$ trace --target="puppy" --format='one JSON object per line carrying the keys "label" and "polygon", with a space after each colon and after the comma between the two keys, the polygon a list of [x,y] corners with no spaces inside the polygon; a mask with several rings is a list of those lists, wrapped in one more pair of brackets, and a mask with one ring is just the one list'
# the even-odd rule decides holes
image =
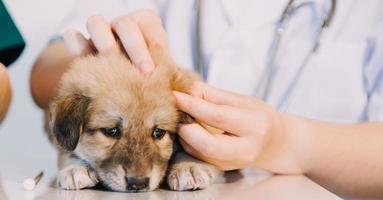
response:
{"label": "puppy", "polygon": [[187,92],[196,78],[195,74],[178,68],[169,56],[161,48],[151,48],[151,53],[156,65],[155,69],[150,75],[145,77],[131,63],[126,55],[116,53],[114,54],[90,56],[77,59],[63,76],[60,82],[57,96],[50,106],[50,126],[49,137],[51,142],[57,147],[59,156],[59,172],[57,178],[57,183],[59,187],[70,190],[94,187],[99,181],[109,190],[128,192],[139,192],[155,190],[163,180],[167,181],[169,188],[173,190],[192,190],[204,188],[213,182],[220,172],[213,166],[195,159],[184,153],[178,144],[176,133],[178,125],[186,118],[185,114],[177,110],[172,94],[172,90]]}

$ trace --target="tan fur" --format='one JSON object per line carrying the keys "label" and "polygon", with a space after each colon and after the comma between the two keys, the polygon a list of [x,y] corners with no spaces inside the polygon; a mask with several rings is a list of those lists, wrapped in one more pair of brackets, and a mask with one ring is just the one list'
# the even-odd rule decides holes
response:
{"label": "tan fur", "polygon": [[[65,189],[77,189],[92,186],[99,180],[108,188],[118,191],[127,191],[127,182],[124,177],[150,177],[149,187],[138,191],[155,190],[166,174],[169,162],[175,151],[174,140],[176,131],[185,114],[178,111],[175,106],[172,90],[187,92],[192,84],[197,78],[193,73],[178,69],[170,57],[161,49],[157,47],[151,51],[156,67],[150,76],[145,77],[130,62],[125,55],[121,54],[98,55],[77,59],[61,80],[57,98],[53,102],[50,107],[51,123],[51,137],[59,150],[61,159],[60,170],[60,177],[65,177],[57,181]],[[97,181],[90,177],[84,180],[88,184],[71,183],[67,183],[65,176],[84,177],[84,169],[88,169],[90,174],[97,173]],[[106,136],[101,132],[101,128],[112,128],[117,126],[121,128],[122,134],[120,138],[113,138]],[[167,134],[160,140],[153,139],[152,132],[155,127],[166,130]],[[206,183],[202,186],[194,185],[190,188],[182,187],[184,189],[193,189],[205,187]],[[68,171],[67,167],[74,164],[77,166],[74,171]],[[190,163],[184,166],[190,169]]]}

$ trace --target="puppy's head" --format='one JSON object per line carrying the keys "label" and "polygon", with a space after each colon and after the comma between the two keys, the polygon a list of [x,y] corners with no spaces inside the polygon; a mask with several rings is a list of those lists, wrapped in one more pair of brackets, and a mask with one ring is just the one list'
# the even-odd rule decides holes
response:
{"label": "puppy's head", "polygon": [[77,157],[88,163],[90,167],[96,171],[99,179],[106,187],[118,191],[148,191],[156,189],[166,173],[169,161],[173,152],[174,137],[181,115],[177,110],[172,95],[172,90],[180,90],[185,92],[195,78],[191,73],[180,71],[170,60],[161,55],[154,55],[157,67],[150,76],[144,77],[129,61],[124,55],[113,54],[105,56],[94,56],[78,59],[64,75],[60,83],[57,97],[52,103],[50,108],[52,133],[55,143],[65,151],[71,151]]}

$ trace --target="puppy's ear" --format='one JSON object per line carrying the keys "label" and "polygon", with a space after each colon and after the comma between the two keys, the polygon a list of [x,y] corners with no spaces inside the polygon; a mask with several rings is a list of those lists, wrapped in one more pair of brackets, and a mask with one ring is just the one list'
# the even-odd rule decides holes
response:
{"label": "puppy's ear", "polygon": [[52,103],[50,108],[51,112],[51,129],[54,137],[59,146],[63,147],[65,150],[72,151],[76,148],[78,142],[81,134],[83,130],[83,126],[91,99],[83,95],[77,94],[70,94],[70,95],[59,98]]}
{"label": "puppy's ear", "polygon": [[[194,72],[179,68],[178,69],[174,74],[171,83],[172,90],[181,92],[186,93],[190,93],[194,82],[200,79],[198,77]],[[191,116],[184,112],[180,111],[179,110],[180,118],[179,123],[183,124],[187,124],[194,123],[195,119]]]}
{"label": "puppy's ear", "polygon": [[190,93],[192,87],[194,82],[199,80],[198,75],[197,76],[194,72],[179,68],[178,68],[176,72],[173,75],[171,82],[171,86],[172,90],[173,90],[185,93]]}
{"label": "puppy's ear", "polygon": [[[157,67],[156,67],[151,76],[151,79],[155,85],[168,88],[170,82],[170,90],[177,91],[185,93],[190,93],[192,86],[195,81],[200,80],[197,74],[191,71],[183,69],[177,66],[170,55],[168,51],[160,46],[149,46],[149,49],[154,62]],[[179,110],[180,114],[180,118],[179,123],[191,123],[195,120],[189,115]],[[166,84],[161,86],[161,83]]]}

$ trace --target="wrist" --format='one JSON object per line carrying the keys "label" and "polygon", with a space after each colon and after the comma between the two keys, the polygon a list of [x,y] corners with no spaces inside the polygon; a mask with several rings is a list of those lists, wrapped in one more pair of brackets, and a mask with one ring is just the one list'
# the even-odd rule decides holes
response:
{"label": "wrist", "polygon": [[270,134],[259,155],[255,161],[255,167],[262,168],[276,174],[304,174],[306,171],[306,165],[308,156],[306,154],[307,150],[310,150],[308,142],[309,141],[306,129],[307,123],[308,120],[283,113],[276,113],[269,132]]}
{"label": "wrist", "polygon": [[310,120],[304,118],[291,115],[287,114],[282,114],[282,119],[284,126],[285,136],[288,149],[289,149],[288,154],[289,158],[295,167],[296,172],[304,174],[308,171],[310,158],[311,158],[311,154],[315,145],[313,143],[313,132],[309,130],[311,126]]}

